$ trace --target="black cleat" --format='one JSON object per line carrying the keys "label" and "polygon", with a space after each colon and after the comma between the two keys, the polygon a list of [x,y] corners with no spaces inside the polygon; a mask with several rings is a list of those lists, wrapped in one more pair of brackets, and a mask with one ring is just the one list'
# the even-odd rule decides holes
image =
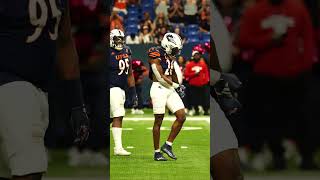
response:
{"label": "black cleat", "polygon": [[171,158],[175,160],[177,159],[177,158],[172,151],[172,146],[168,145],[165,143],[161,148],[161,150],[165,153]]}
{"label": "black cleat", "polygon": [[167,159],[163,156],[161,152],[155,152],[154,156],[154,160],[157,161],[167,161]]}

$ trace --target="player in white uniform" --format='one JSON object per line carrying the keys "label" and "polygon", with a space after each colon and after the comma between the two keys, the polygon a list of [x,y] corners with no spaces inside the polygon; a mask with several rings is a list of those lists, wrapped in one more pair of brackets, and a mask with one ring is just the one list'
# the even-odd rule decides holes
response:
{"label": "player in white uniform", "polygon": [[171,158],[176,160],[177,158],[174,154],[172,150],[172,146],[173,142],[180,131],[186,118],[184,109],[185,109],[184,105],[181,98],[184,96],[184,86],[179,84],[183,83],[182,82],[182,74],[180,69],[176,61],[176,56],[179,55],[182,48],[182,41],[179,35],[172,33],[166,33],[161,42],[161,46],[155,47],[150,48],[148,52],[150,68],[151,68],[150,77],[153,82],[152,86],[150,90],[150,95],[152,100],[153,106],[153,111],[155,118],[153,129],[153,137],[155,154],[154,155],[154,161],[166,161],[167,159],[161,154],[160,149],[159,143],[160,139],[160,129],[164,116],[166,107],[173,113],[175,114],[176,118],[172,126],[172,128],[168,138],[161,148],[161,151],[167,154]]}
{"label": "player in white uniform", "polygon": [[224,23],[221,17],[211,1],[211,7],[213,8],[211,21],[211,34],[213,38],[211,41],[212,45],[210,63],[210,78],[211,92],[213,92],[210,97],[211,117],[211,175],[214,180],[242,180],[243,178],[240,168],[240,162],[238,154],[238,142],[233,130],[225,114],[226,113],[230,114],[236,112],[240,107],[240,103],[235,99],[231,93],[232,89],[236,89],[242,84],[237,79],[229,75],[221,73],[221,67],[219,63],[219,60],[224,62],[224,64],[229,64],[231,56],[231,41],[227,30],[224,26]]}

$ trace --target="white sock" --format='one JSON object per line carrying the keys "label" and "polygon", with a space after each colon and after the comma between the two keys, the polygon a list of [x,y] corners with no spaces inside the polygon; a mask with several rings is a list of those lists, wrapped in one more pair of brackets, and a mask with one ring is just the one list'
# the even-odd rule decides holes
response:
{"label": "white sock", "polygon": [[166,144],[170,146],[172,146],[173,143],[168,141],[166,141]]}
{"label": "white sock", "polygon": [[115,149],[121,149],[122,147],[122,128],[112,127],[112,131],[115,147]]}
{"label": "white sock", "polygon": [[155,150],[155,153],[160,152],[160,149],[156,149],[158,150]]}

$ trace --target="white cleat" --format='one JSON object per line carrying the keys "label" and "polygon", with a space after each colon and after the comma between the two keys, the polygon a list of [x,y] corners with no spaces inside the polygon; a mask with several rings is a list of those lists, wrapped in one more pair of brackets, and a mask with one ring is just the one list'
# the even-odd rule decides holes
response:
{"label": "white cleat", "polygon": [[119,156],[127,156],[131,155],[131,152],[126,151],[124,148],[120,148],[118,149],[114,149],[114,155]]}

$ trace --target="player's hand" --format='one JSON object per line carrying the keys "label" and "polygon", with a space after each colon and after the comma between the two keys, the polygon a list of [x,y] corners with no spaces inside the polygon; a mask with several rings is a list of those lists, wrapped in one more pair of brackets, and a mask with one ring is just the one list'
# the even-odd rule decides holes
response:
{"label": "player's hand", "polygon": [[90,133],[90,129],[89,127],[90,121],[87,114],[86,110],[87,109],[83,106],[79,107],[76,107],[72,109],[71,114],[71,127],[74,134],[75,140],[74,138],[74,143],[78,145],[82,145],[83,143],[87,141],[88,138]]}
{"label": "player's hand", "polygon": [[215,84],[214,88],[216,92],[218,100],[217,98],[217,100],[222,109],[227,115],[231,115],[235,113],[239,110],[240,110],[242,106],[240,102],[238,101],[230,87],[230,85],[231,83],[234,89],[238,89],[238,83],[234,84],[232,84],[232,81],[227,81],[222,78]]}
{"label": "player's hand", "polygon": [[236,75],[228,73],[222,73],[220,79],[221,80],[223,80],[228,83],[229,88],[234,92],[238,91],[242,86],[242,82],[240,81]]}
{"label": "player's hand", "polygon": [[185,96],[185,91],[186,87],[184,85],[180,85],[179,87],[175,89],[178,94],[181,98],[184,98]]}
{"label": "player's hand", "polygon": [[133,86],[134,87],[129,87],[128,91],[129,95],[128,93],[129,97],[128,95],[129,99],[127,100],[129,100],[129,104],[128,105],[133,107],[134,108],[138,106],[138,97],[136,92],[136,88]]}
{"label": "player's hand", "polygon": [[137,95],[134,95],[132,100],[133,108],[136,108],[138,105],[138,99]]}

